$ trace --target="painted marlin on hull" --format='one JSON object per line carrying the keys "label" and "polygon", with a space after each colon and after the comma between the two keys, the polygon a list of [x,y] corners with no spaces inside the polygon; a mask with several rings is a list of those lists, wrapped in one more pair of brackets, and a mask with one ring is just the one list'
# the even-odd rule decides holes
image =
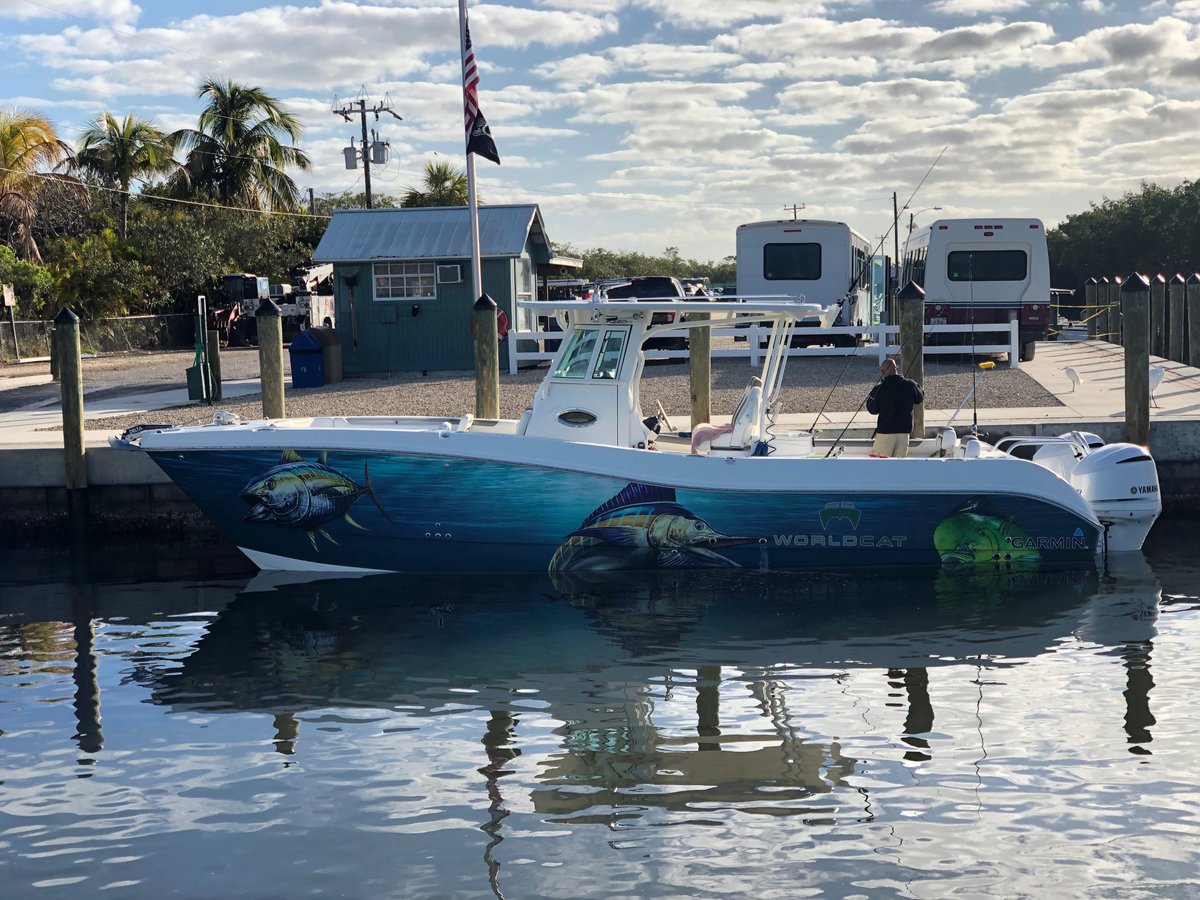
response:
{"label": "painted marlin on hull", "polygon": [[724,535],[677,503],[674,489],[631,483],[618,494],[591,513],[577,530],[571,533],[555,552],[549,566],[550,572],[576,572],[633,569],[719,567],[736,567],[736,563],[714,551],[718,548],[752,543],[756,538]]}
{"label": "painted marlin on hull", "polygon": [[339,517],[360,530],[367,530],[350,516],[349,509],[364,494],[369,496],[387,520],[391,521],[374,492],[367,464],[364,460],[364,482],[362,486],[327,464],[327,453],[322,451],[317,461],[307,461],[294,451],[288,450],[281,455],[280,464],[248,483],[239,494],[251,507],[245,521],[272,524],[284,527],[304,529],[316,550],[316,533],[336,544],[332,536],[320,526]]}

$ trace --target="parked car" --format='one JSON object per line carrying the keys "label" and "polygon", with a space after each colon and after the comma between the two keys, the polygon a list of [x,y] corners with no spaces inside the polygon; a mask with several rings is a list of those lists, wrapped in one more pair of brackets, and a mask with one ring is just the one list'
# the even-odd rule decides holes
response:
{"label": "parked car", "polygon": [[[698,299],[689,295],[679,280],[670,276],[634,276],[612,284],[605,289],[605,298],[611,300],[661,300],[682,301],[686,299]],[[688,350],[688,341],[686,335],[652,338],[643,345],[649,349]],[[652,324],[657,325],[675,323],[677,314],[663,312],[653,314]]]}

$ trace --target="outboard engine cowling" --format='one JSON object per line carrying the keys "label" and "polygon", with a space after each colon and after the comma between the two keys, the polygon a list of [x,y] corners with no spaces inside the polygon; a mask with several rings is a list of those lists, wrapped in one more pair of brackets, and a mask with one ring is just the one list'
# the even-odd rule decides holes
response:
{"label": "outboard engine cowling", "polygon": [[1162,504],[1156,465],[1146,448],[1131,443],[1118,443],[1099,447],[1081,459],[1070,474],[1069,480],[1091,507],[1105,529],[1105,549],[1111,552],[1139,551],[1150,528],[1161,512]]}

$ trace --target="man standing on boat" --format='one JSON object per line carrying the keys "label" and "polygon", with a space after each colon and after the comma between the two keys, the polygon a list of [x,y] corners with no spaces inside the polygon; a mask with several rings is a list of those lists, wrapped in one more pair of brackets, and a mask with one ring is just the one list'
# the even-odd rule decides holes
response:
{"label": "man standing on boat", "polygon": [[913,406],[924,401],[923,391],[919,385],[898,373],[896,362],[888,357],[880,364],[881,380],[871,391],[866,401],[867,411],[878,416],[872,456],[902,458],[908,455],[909,437],[913,427]]}

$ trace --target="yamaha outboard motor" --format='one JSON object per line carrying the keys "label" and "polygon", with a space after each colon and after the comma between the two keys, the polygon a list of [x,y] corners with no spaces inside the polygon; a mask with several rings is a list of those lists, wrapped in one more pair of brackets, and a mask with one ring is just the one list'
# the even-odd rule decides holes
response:
{"label": "yamaha outboard motor", "polygon": [[1148,531],[1161,512],[1162,504],[1156,465],[1146,448],[1130,443],[1117,443],[1099,447],[1078,461],[1068,478],[1092,508],[1105,529],[1105,549],[1110,552],[1121,552],[1140,549]]}

